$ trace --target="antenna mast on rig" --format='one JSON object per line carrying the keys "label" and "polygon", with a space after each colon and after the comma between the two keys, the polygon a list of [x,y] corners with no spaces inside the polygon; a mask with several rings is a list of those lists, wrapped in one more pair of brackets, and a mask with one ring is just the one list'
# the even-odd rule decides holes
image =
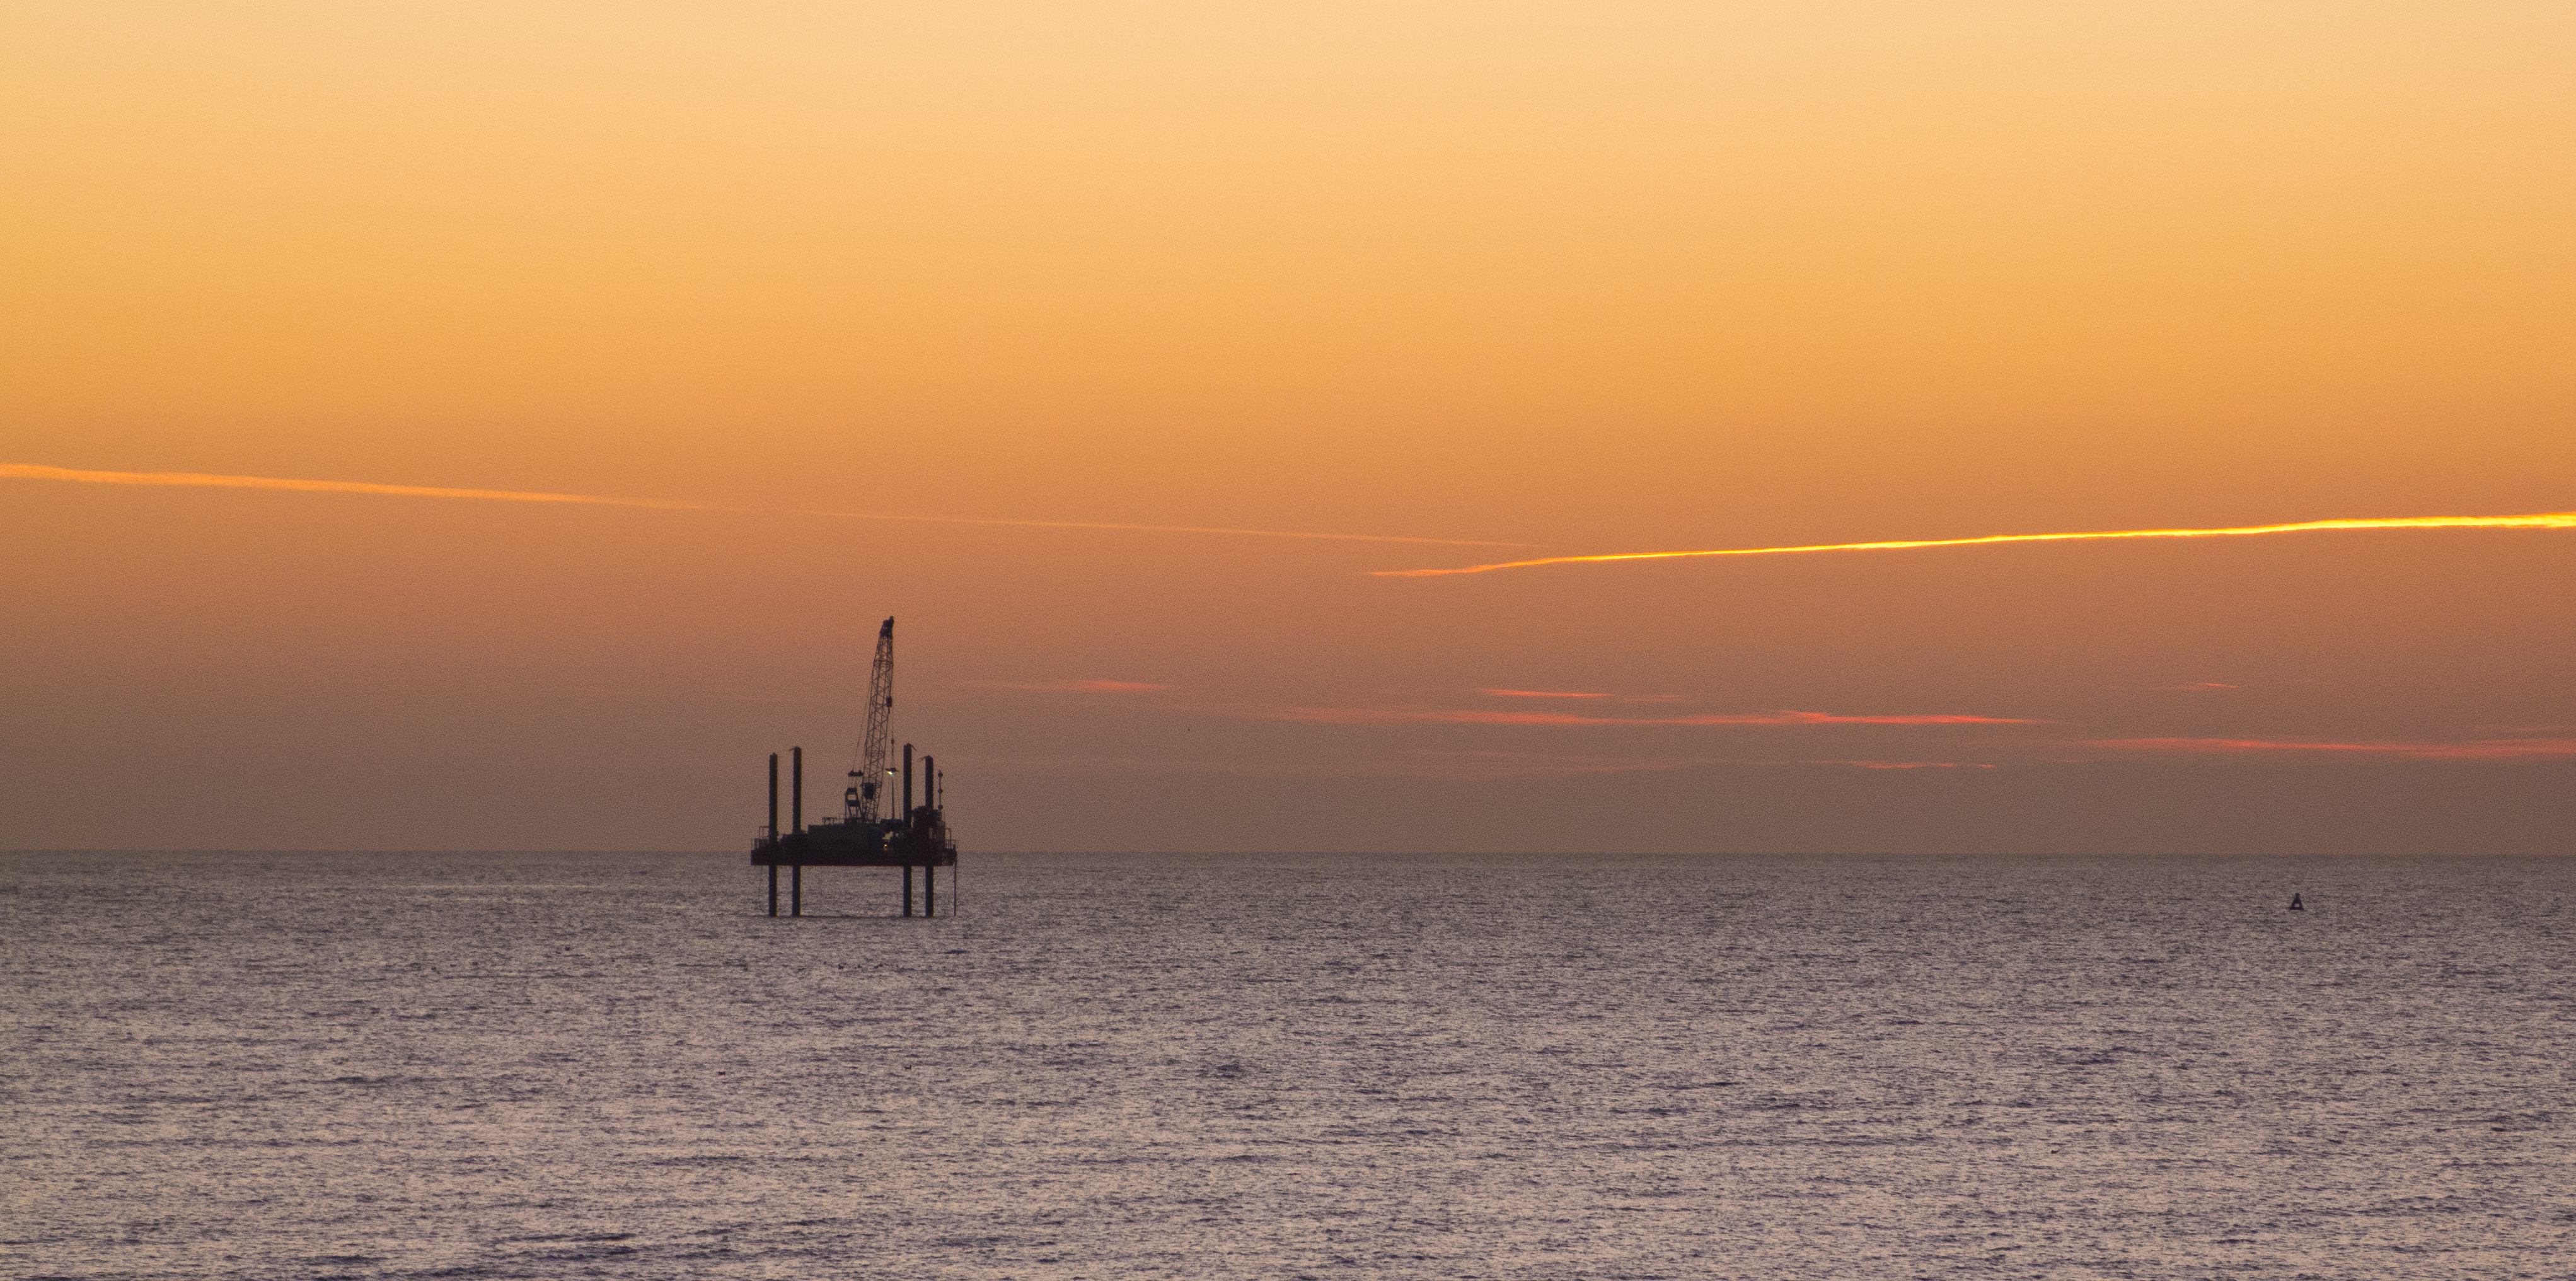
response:
{"label": "antenna mast on rig", "polygon": [[881,625],[871,670],[865,728],[859,747],[859,764],[848,775],[855,783],[845,793],[845,816],[854,822],[873,823],[880,817],[880,800],[888,775],[893,673],[893,617],[886,618]]}

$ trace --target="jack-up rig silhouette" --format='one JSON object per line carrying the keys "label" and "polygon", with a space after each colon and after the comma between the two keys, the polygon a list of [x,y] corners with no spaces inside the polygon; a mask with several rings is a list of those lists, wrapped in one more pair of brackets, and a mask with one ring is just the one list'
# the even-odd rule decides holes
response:
{"label": "jack-up rig silhouette", "polygon": [[899,867],[903,869],[902,916],[914,916],[914,870],[922,871],[921,916],[936,916],[935,868],[956,866],[957,848],[944,820],[942,778],[930,756],[922,756],[921,804],[914,804],[914,747],[902,745],[900,776],[901,807],[879,817],[896,772],[890,761],[894,618],[886,618],[880,628],[870,676],[867,711],[857,767],[850,771],[842,816],[808,825],[803,820],[803,748],[792,748],[790,827],[783,833],[779,826],[779,757],[773,752],[768,760],[768,821],[752,848],[750,863],[768,868],[768,915],[779,915],[779,867],[790,868],[789,916],[802,916],[802,871],[808,866]]}

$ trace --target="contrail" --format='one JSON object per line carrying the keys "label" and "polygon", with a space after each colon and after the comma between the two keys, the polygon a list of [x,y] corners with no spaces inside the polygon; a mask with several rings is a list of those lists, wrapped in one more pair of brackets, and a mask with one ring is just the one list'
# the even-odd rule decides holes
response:
{"label": "contrail", "polygon": [[1953,539],[1901,540],[1809,545],[1558,556],[1462,567],[1372,571],[1377,576],[1440,576],[1575,563],[1845,551],[1894,550],[2051,541],[2228,537],[2338,530],[2462,528],[2533,529],[2576,529],[2576,511],[2527,515],[2336,519],[2239,527],[2155,529],[1996,535]]}
{"label": "contrail", "polygon": [[145,486],[217,487],[492,500],[518,502],[588,504],[678,510],[721,510],[705,504],[679,501],[538,492],[397,485],[358,482],[175,472],[137,472],[82,470],[27,464],[0,464],[0,477],[55,480],[85,483]]}
{"label": "contrail", "polygon": [[0,477],[139,486],[215,487],[536,503],[576,504],[681,511],[799,515],[831,518],[983,526],[1072,529],[1469,546],[1512,547],[1530,544],[1477,540],[1217,527],[935,516],[793,509],[749,508],[673,500],[525,491],[397,485],[360,482],[176,472],[136,472],[81,470],[29,464],[0,463]]}

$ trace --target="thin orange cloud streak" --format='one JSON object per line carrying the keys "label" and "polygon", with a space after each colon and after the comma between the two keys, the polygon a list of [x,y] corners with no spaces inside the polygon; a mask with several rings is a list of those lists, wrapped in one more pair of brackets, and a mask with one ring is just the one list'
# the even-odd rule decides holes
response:
{"label": "thin orange cloud streak", "polygon": [[0,464],[0,477],[136,486],[209,487],[362,494],[538,503],[559,503],[705,511],[724,510],[695,502],[540,492],[379,484],[374,483],[177,472],[137,472],[82,470],[27,464]]}
{"label": "thin orange cloud streak", "polygon": [[2450,743],[2390,741],[2341,742],[2176,737],[2095,740],[2089,746],[2144,750],[2207,753],[2316,752],[2388,755],[2419,759],[2482,760],[2576,757],[2576,739],[2500,739]]}
{"label": "thin orange cloud streak", "polygon": [[1588,699],[1609,697],[1605,692],[1530,690],[1499,688],[1479,688],[1477,692],[1491,696],[1525,698],[1561,698]]}
{"label": "thin orange cloud streak", "polygon": [[1590,716],[1572,713],[1404,708],[1364,708],[1298,707],[1274,713],[1276,719],[1347,724],[1414,722],[1480,724],[1602,726],[1847,725],[1887,725],[2036,724],[2041,722],[2024,719],[1942,714],[1926,715],[1848,715],[1790,710],[1765,713],[1700,715],[1660,718]]}
{"label": "thin orange cloud streak", "polygon": [[2013,543],[2094,540],[2230,537],[2343,530],[2470,528],[2501,529],[2576,529],[2576,511],[2530,515],[2337,519],[2240,527],[2184,528],[1994,535],[1954,539],[1896,540],[1831,544],[1560,556],[1461,567],[1373,571],[1376,576],[1418,577],[1454,575],[1562,564],[1730,556],[1771,555],[1818,552],[1917,549]]}
{"label": "thin orange cloud streak", "polygon": [[82,470],[30,464],[0,463],[0,477],[133,486],[209,487],[536,503],[572,504],[703,512],[783,514],[834,518],[986,526],[1072,529],[1469,546],[1524,546],[1528,544],[1423,537],[1122,523],[955,517],[794,509],[743,508],[686,501],[528,491],[398,485],[343,481],[177,472],[137,472]]}

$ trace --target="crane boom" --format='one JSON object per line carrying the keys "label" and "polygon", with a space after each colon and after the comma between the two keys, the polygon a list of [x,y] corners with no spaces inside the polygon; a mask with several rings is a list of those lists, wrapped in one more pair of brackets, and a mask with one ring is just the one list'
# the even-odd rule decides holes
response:
{"label": "crane boom", "polygon": [[859,761],[848,777],[855,781],[845,794],[845,816],[849,821],[873,823],[879,818],[882,808],[880,801],[888,775],[891,711],[893,700],[893,617],[886,618],[880,626],[870,676],[865,728],[859,746]]}

